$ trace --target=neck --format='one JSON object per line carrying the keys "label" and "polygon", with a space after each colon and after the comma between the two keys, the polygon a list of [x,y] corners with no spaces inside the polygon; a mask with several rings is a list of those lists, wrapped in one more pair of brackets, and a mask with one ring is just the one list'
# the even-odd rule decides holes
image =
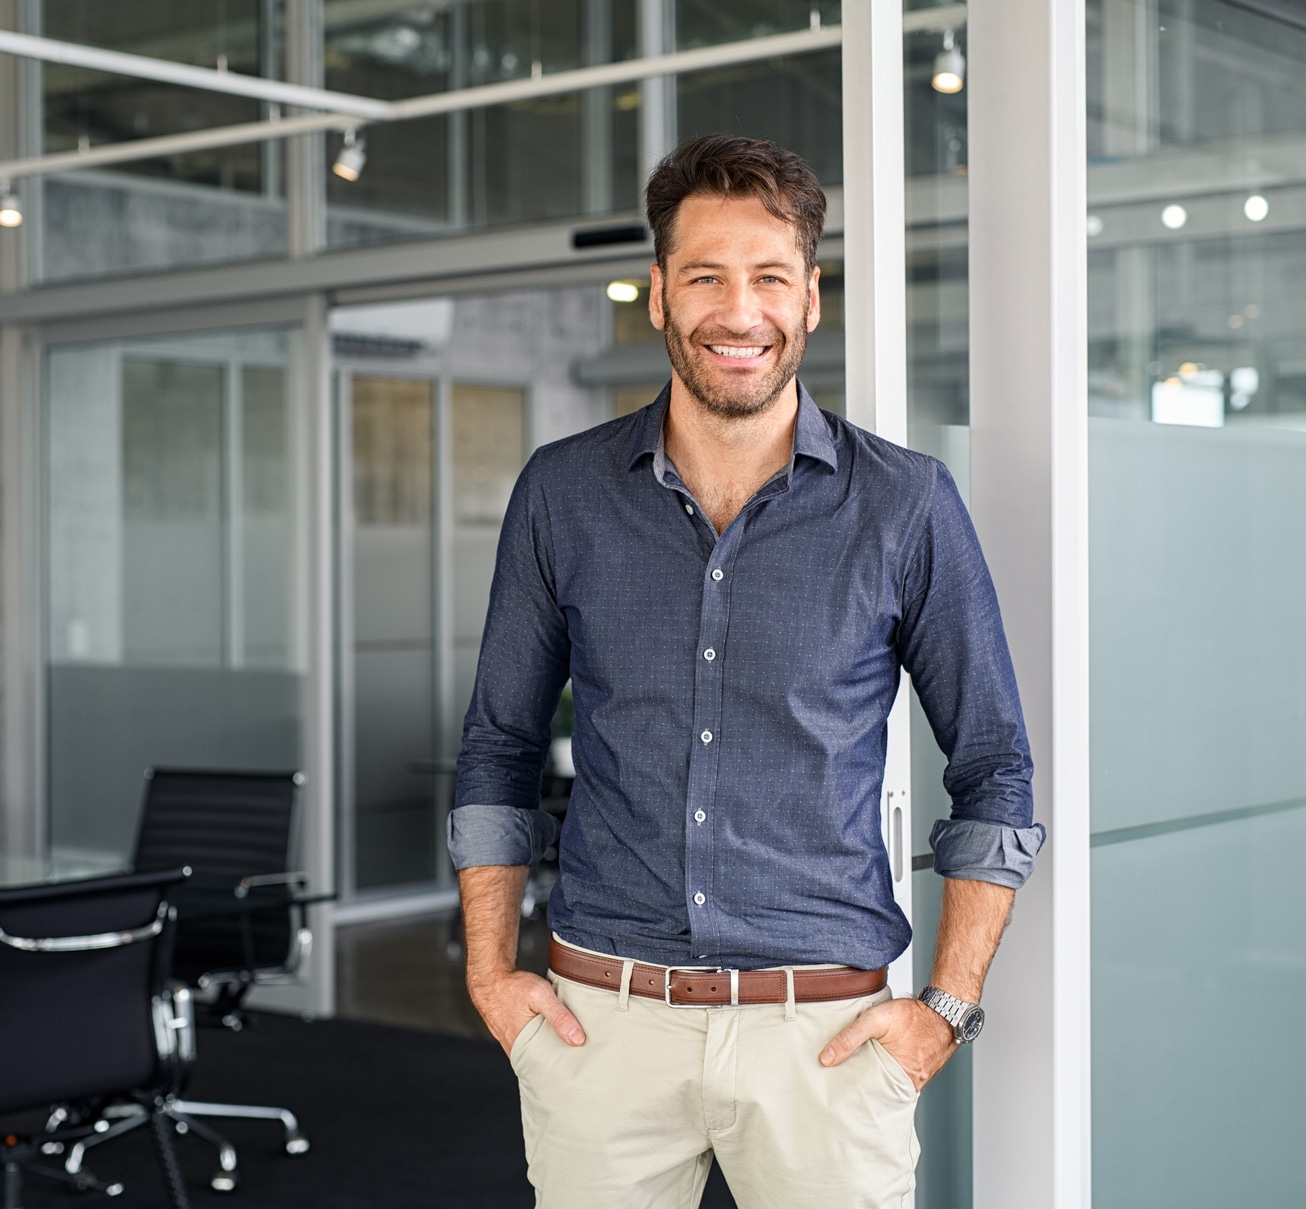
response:
{"label": "neck", "polygon": [[665,428],[665,449],[683,481],[710,513],[719,533],[756,490],[790,460],[798,407],[797,383],[792,379],[766,408],[752,415],[729,417],[707,410],[693,397],[678,377],[674,375]]}

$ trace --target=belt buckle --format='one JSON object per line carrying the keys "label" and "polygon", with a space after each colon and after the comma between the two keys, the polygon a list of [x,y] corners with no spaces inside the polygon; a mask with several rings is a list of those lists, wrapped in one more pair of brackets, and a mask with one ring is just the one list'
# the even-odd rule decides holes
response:
{"label": "belt buckle", "polygon": [[[668,1007],[679,1009],[709,1009],[727,1006],[739,1006],[739,969],[733,968],[702,966],[669,966],[665,968],[664,999]],[[671,1000],[671,989],[672,975],[677,972],[713,974],[730,974],[730,1003],[676,1003]]]}

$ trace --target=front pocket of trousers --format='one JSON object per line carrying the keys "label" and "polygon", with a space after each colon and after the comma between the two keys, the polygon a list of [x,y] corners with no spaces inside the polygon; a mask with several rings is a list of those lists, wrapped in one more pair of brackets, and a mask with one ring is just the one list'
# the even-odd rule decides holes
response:
{"label": "front pocket of trousers", "polygon": [[536,1015],[523,1028],[514,1041],[509,1054],[509,1060],[514,1072],[520,1074],[520,1064],[526,1051],[546,1023],[546,1018],[542,1015]]}

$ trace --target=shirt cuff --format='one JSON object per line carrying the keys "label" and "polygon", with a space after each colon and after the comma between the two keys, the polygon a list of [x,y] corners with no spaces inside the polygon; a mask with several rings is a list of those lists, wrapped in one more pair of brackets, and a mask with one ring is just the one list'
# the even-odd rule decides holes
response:
{"label": "shirt cuff", "polygon": [[986,881],[1018,890],[1032,873],[1036,857],[1046,838],[1045,828],[1037,823],[1027,828],[1014,828],[982,821],[962,819],[939,819],[933,826],[929,839],[934,855],[934,871],[944,876],[958,879]]}
{"label": "shirt cuff", "polygon": [[449,851],[456,869],[492,865],[521,866],[538,864],[547,850],[557,839],[560,828],[558,820],[539,809],[527,809],[503,805],[467,804],[452,810],[448,818],[448,837]]}

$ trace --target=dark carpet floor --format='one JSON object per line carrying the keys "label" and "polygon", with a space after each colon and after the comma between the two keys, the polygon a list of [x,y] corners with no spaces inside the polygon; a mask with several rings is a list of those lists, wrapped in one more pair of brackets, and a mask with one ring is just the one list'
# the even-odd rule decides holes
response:
{"label": "dark carpet floor", "polygon": [[[244,1033],[205,1029],[200,1036],[200,1057],[186,1095],[193,1099],[282,1105],[296,1112],[313,1147],[305,1156],[287,1156],[281,1148],[279,1124],[235,1121],[214,1122],[239,1150],[241,1183],[234,1193],[214,1193],[207,1184],[217,1165],[214,1150],[196,1137],[178,1137],[176,1147],[194,1209],[287,1209],[300,1206],[327,1209],[529,1209],[534,1200],[526,1176],[515,1081],[503,1053],[490,1042],[346,1020],[306,1023],[291,1017],[263,1015]],[[86,1167],[103,1180],[120,1180],[127,1188],[117,1200],[66,1190],[31,1177],[25,1181],[25,1209],[109,1208],[161,1209],[167,1202],[147,1131],[141,1129],[88,1153]],[[715,1169],[702,1205],[707,1209],[733,1209],[733,1201]]]}

